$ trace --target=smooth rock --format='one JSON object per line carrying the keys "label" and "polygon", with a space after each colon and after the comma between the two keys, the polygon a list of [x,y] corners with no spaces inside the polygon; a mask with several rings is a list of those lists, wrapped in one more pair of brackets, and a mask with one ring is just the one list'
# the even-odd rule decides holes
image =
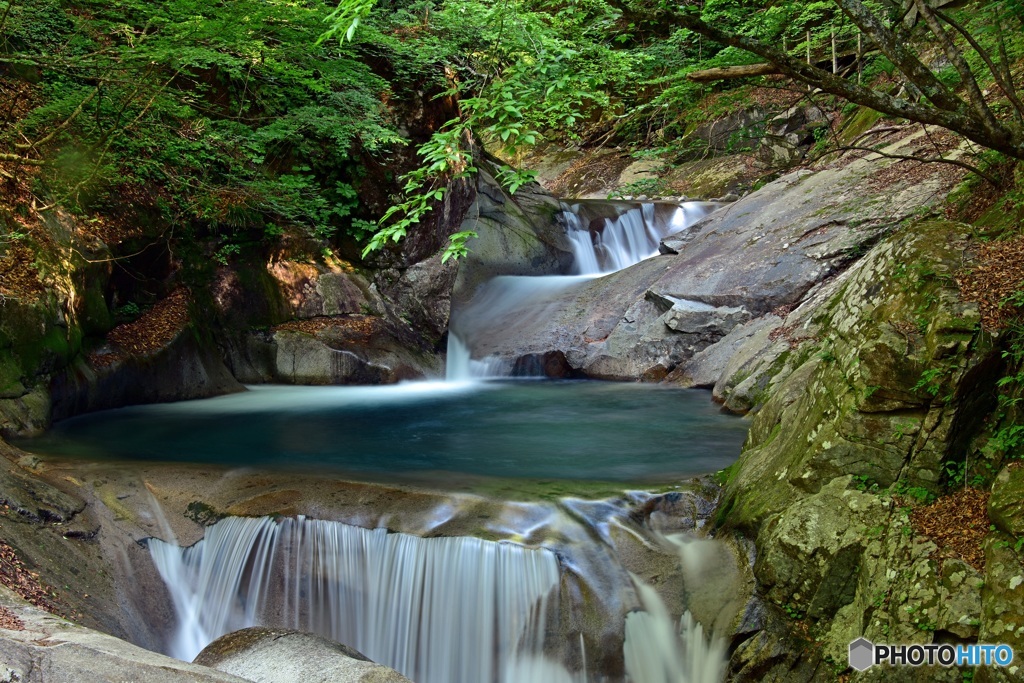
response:
{"label": "smooth rock", "polygon": [[24,624],[24,630],[0,630],[0,678],[13,683],[122,683],[133,681],[149,683],[251,683],[250,680],[202,666],[188,663],[149,651],[109,635],[72,623],[28,605],[5,587],[0,587],[0,604],[13,612]]}
{"label": "smooth rock", "polygon": [[[691,228],[663,240],[662,254],[616,273],[565,289],[559,296],[545,300],[543,315],[517,315],[496,323],[489,332],[467,342],[474,357],[498,356],[511,360],[520,355],[562,351],[574,369],[592,377],[638,379],[658,366],[670,371],[718,339],[711,335],[665,330],[662,307],[649,304],[653,300],[692,300],[716,307],[744,308],[752,318],[798,303],[864,253],[870,245],[902,221],[935,202],[949,186],[949,180],[937,172],[887,189],[873,186],[869,180],[889,163],[884,160],[860,159],[837,169],[794,171],[706,217]],[[895,153],[918,138],[911,136],[891,146]],[[754,394],[762,382],[752,384]]]}
{"label": "smooth rock", "polygon": [[682,299],[675,301],[671,309],[665,316],[664,321],[669,328],[681,333],[723,336],[736,326],[749,320],[751,316],[747,310],[741,307],[711,306],[698,301]]}
{"label": "smooth rock", "polygon": [[408,679],[389,667],[374,663],[354,649],[316,635],[292,630],[257,627],[251,627],[224,635],[206,647],[193,662],[238,676],[254,683],[411,683]]}

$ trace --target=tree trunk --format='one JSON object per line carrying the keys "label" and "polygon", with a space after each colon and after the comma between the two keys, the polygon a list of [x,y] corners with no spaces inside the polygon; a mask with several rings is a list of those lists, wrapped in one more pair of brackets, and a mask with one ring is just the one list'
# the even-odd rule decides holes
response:
{"label": "tree trunk", "polygon": [[714,68],[690,72],[686,79],[697,82],[703,82],[777,74],[782,73],[778,66],[770,63],[755,64]]}

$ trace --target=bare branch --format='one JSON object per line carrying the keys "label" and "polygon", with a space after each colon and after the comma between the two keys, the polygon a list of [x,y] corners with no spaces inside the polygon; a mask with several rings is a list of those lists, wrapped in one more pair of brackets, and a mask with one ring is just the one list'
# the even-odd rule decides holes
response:
{"label": "bare branch", "polygon": [[830,153],[846,151],[863,151],[875,154],[883,158],[924,163],[937,163],[951,165],[968,171],[978,176],[996,188],[1000,188],[1002,184],[1000,180],[977,167],[969,163],[956,159],[945,158],[940,156],[930,157],[922,157],[911,155],[896,154],[882,151],[871,147],[852,145],[843,145],[830,150],[825,156]]}
{"label": "bare branch", "polygon": [[883,126],[885,127],[874,128],[867,131],[856,137],[850,144],[854,144],[868,137],[879,134],[898,131],[903,129],[903,126]]}
{"label": "bare branch", "polygon": [[93,100],[101,89],[98,84],[95,89],[84,99],[79,104],[69,117],[64,121],[55,127],[49,134],[37,141],[28,143],[15,143],[15,148],[20,149],[37,151],[38,147],[43,145],[50,141],[61,131],[67,128],[82,112],[87,104]]}
{"label": "bare branch", "polygon": [[[954,98],[950,101],[938,94],[930,84],[938,81],[929,70],[921,83],[932,91],[930,101],[948,104],[948,108],[902,99],[883,91],[870,88],[845,79],[795,58],[770,45],[750,37],[726,31],[703,21],[698,12],[684,11],[675,17],[680,24],[721,44],[736,47],[760,56],[764,59],[777,65],[783,74],[832,94],[891,116],[943,127],[959,133],[968,139],[1018,159],[1024,159],[1024,131],[1009,129],[999,123],[996,136],[961,99]],[[885,54],[882,42],[893,43],[895,39],[891,32],[874,19],[881,33],[877,35],[868,34]],[[857,0],[834,0],[843,7],[854,6],[868,12]],[[914,57],[913,62],[924,68]],[[916,73],[911,67],[907,66],[907,70]],[[900,47],[901,55],[907,49]]]}
{"label": "bare branch", "polygon": [[10,0],[7,4],[4,12],[2,17],[0,17],[0,33],[2,33],[5,27],[11,11],[16,3],[14,0]]}
{"label": "bare branch", "polygon": [[25,165],[40,166],[46,165],[46,162],[42,160],[23,157],[19,155],[6,153],[0,153],[0,161],[7,161]]}
{"label": "bare branch", "polygon": [[778,74],[782,73],[776,65],[769,63],[754,64],[704,69],[688,73],[686,79],[696,82],[708,82],[720,80]]}
{"label": "bare branch", "polygon": [[[965,28],[951,17],[937,10],[936,15],[952,27],[965,38],[974,50],[986,64],[997,85],[1011,103],[1013,107],[1015,117],[1020,125],[1024,125],[1024,106],[1019,97],[1010,72],[1001,29],[999,31],[1001,62],[997,65],[987,52]],[[998,17],[996,23],[1001,23],[1001,17]]]}
{"label": "bare branch", "polygon": [[999,137],[1006,135],[1004,131],[987,104],[975,77],[959,49],[955,45],[950,37],[942,27],[934,11],[925,0],[915,0],[918,6],[919,12],[932,34],[937,38],[947,57],[959,73],[962,83],[967,91],[969,99],[976,113],[981,121],[994,137]]}
{"label": "bare branch", "polygon": [[898,69],[920,88],[925,97],[940,109],[957,112],[964,108],[965,103],[951,92],[904,44],[859,0],[834,0],[842,10],[861,31],[873,39],[882,53],[886,55]]}

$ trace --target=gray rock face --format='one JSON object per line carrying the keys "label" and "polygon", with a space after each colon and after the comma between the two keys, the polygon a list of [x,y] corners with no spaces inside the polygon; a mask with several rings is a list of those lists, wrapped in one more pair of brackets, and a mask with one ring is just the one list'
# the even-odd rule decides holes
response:
{"label": "gray rock face", "polygon": [[454,299],[457,305],[468,301],[482,284],[494,277],[504,275],[546,275],[566,272],[572,259],[568,241],[556,218],[560,206],[557,200],[534,185],[527,185],[519,189],[514,197],[507,194],[489,173],[482,171],[478,177],[477,198],[461,225],[459,230],[476,232],[478,236],[467,242],[469,254],[459,262],[457,277],[454,284]]}
{"label": "gray rock face", "polygon": [[689,334],[697,334],[706,333],[721,336],[730,331],[739,324],[750,319],[750,313],[742,307],[713,306],[696,301],[684,300],[676,300],[671,309],[665,314],[664,321],[667,327],[678,332]]}
{"label": "gray rock face", "polygon": [[180,661],[141,648],[114,637],[71,623],[27,605],[4,587],[0,587],[0,604],[13,612],[24,624],[24,630],[0,630],[0,681],[12,683],[64,683],[145,681],[149,683],[252,683],[247,679],[205,667]]}
{"label": "gray rock face", "polygon": [[759,575],[768,587],[767,596],[773,601],[803,612],[816,619],[833,616],[838,609],[853,601],[857,586],[857,573],[865,547],[865,531],[886,522],[889,514],[889,503],[876,495],[847,490],[849,478],[839,478],[822,488],[820,492],[789,507],[758,543],[767,550],[758,558]]}
{"label": "gray rock face", "polygon": [[247,383],[278,383],[316,385],[363,384],[387,384],[441,374],[441,364],[437,356],[419,346],[416,338],[379,317],[356,315],[318,320],[311,326],[285,325],[270,331],[257,331],[247,334],[236,344],[227,349],[229,366],[240,380]]}
{"label": "gray rock face", "polygon": [[352,648],[312,634],[289,630],[254,627],[227,634],[207,646],[193,662],[242,677],[253,683],[410,683],[408,679],[389,667],[374,663]]}
{"label": "gray rock face", "polygon": [[[764,327],[751,322],[702,354],[708,365],[687,372],[691,381],[708,382],[713,372],[701,376],[702,369],[722,369],[715,390],[730,401],[739,393],[758,406],[743,455],[730,469],[721,518],[725,525],[757,536],[758,560],[755,571],[767,602],[779,610],[757,637],[769,649],[800,631],[791,622],[813,625],[817,647],[802,652],[782,649],[770,658],[743,646],[732,659],[736,681],[790,680],[791,669],[845,661],[849,643],[862,636],[875,643],[928,643],[960,640],[1021,645],[1020,599],[1024,592],[1024,574],[1009,533],[1020,533],[1020,477],[1010,468],[996,478],[988,510],[997,530],[987,537],[984,569],[952,557],[916,528],[902,499],[884,490],[893,483],[941,495],[942,466],[976,456],[970,443],[988,409],[982,399],[995,383],[989,368],[995,355],[990,338],[980,328],[977,304],[961,301],[951,275],[963,266],[962,226],[938,220],[912,223],[873,247],[863,260],[819,288],[784,319],[766,315]],[[955,670],[908,669],[902,681],[958,680]],[[865,681],[891,681],[892,670],[873,668],[859,676]],[[978,680],[1012,680],[1020,674],[992,668]]]}
{"label": "gray rock face", "polygon": [[[877,159],[855,159],[840,168],[794,172],[715,212],[685,232],[663,239],[661,255],[613,274],[572,287],[544,299],[542,309],[519,309],[469,341],[474,358],[494,354],[511,359],[521,355],[562,351],[574,369],[594,377],[624,379],[664,376],[750,318],[762,316],[779,307],[799,304],[813,289],[857,258],[882,235],[942,195],[950,181],[937,173],[884,187],[870,179],[891,162]],[[913,136],[891,145],[891,152],[913,143]],[[698,367],[689,367],[688,375],[703,373]]]}
{"label": "gray rock face", "polygon": [[135,404],[194,399],[244,390],[214,351],[201,345],[196,339],[192,328],[186,328],[164,347],[150,354],[129,357],[106,366],[93,364],[81,357],[63,373],[56,375],[49,385],[51,420],[58,420],[87,412]]}

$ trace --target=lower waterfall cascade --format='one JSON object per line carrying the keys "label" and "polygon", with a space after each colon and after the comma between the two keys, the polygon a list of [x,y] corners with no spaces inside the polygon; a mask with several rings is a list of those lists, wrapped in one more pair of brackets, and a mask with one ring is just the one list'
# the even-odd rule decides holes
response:
{"label": "lower waterfall cascade", "polygon": [[[390,666],[417,683],[583,683],[622,680],[600,671],[588,672],[583,633],[564,642],[552,633],[551,618],[575,607],[566,604],[579,589],[564,591],[566,572],[580,577],[596,570],[608,591],[608,547],[578,558],[562,546],[556,551],[470,537],[423,537],[301,517],[293,518],[227,517],[208,527],[204,538],[189,548],[154,538],[148,539],[149,552],[171,596],[177,621],[165,648],[172,656],[189,661],[218,636],[249,626],[268,626],[313,632],[353,647],[374,661]],[[627,680],[636,683],[719,683],[724,676],[725,646],[721,639],[707,639],[702,626],[688,612],[676,623],[656,591],[637,576],[626,574],[627,593],[634,593],[640,610],[625,615],[623,654]],[[596,520],[600,529],[618,525],[613,511],[607,521]],[[685,571],[686,559],[679,548],[685,576],[698,579]]]}
{"label": "lower waterfall cascade", "polygon": [[[607,530],[621,510],[596,525],[605,544],[580,564],[565,540],[552,549],[466,536],[422,537],[309,518],[227,517],[208,527],[204,538],[189,548],[155,538],[148,541],[149,552],[171,596],[177,620],[167,644],[169,654],[189,661],[218,636],[249,626],[272,626],[313,632],[353,647],[374,661],[390,666],[417,683],[580,683],[620,680],[619,674],[588,670],[583,630],[556,644],[551,619],[567,609],[563,601],[580,600],[580,588],[564,590],[567,572],[584,584],[595,567],[593,555],[612,551]],[[585,220],[580,205],[564,206],[561,217],[574,252],[573,274],[535,277],[502,276],[485,283],[468,307],[454,316],[449,336],[447,375],[448,382],[509,375],[509,360],[496,357],[473,359],[470,346],[458,333],[459,324],[487,327],[491,315],[544,316],[548,299],[580,284],[656,255],[661,237],[686,229],[718,205],[687,202],[673,208],[666,220],[666,206],[648,203],[621,209],[616,217]],[[626,680],[635,683],[719,683],[724,676],[725,648],[723,640],[706,638],[704,628],[688,611],[676,622],[654,588],[610,560],[597,559],[602,577],[588,589],[622,591],[632,609],[617,626]],[[685,572],[687,557],[681,549],[678,559]],[[617,509],[616,505],[594,504],[593,508]],[[576,508],[576,515],[591,505],[587,502]],[[623,576],[608,584],[609,576]]]}
{"label": "lower waterfall cascade", "polygon": [[419,683],[470,683],[476,681],[512,681],[509,671],[532,670],[528,660],[541,658],[548,602],[556,598],[560,570],[555,555],[549,551],[467,537],[422,538],[301,517],[295,519],[227,518],[208,528],[205,538],[187,549],[152,538],[149,543],[151,555],[172,596],[179,622],[170,644],[170,655],[190,661],[214,638],[245,626],[272,625],[314,632],[354,647],[372,660],[386,664]]}

